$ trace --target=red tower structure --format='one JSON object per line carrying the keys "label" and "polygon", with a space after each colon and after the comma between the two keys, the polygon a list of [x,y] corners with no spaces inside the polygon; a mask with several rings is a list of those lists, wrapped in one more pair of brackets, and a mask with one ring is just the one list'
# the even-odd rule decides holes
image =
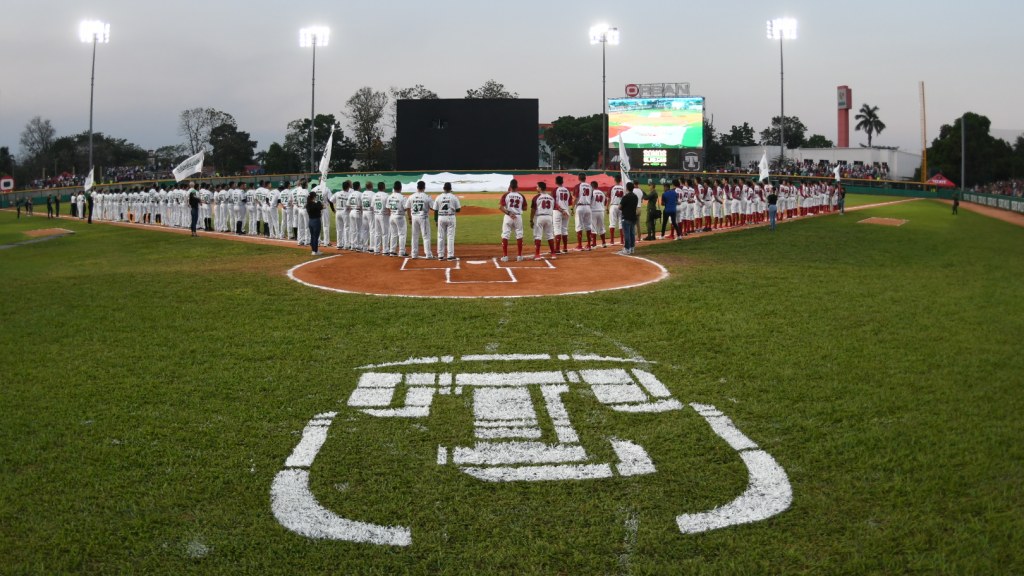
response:
{"label": "red tower structure", "polygon": [[846,85],[837,87],[838,117],[838,148],[849,148],[849,112],[852,107],[852,90]]}

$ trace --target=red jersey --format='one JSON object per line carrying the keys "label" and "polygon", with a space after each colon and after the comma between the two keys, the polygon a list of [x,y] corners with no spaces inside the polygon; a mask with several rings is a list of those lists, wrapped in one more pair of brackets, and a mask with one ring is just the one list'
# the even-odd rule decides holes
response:
{"label": "red jersey", "polygon": [[545,191],[533,197],[531,204],[531,208],[535,216],[551,216],[555,207],[555,199]]}
{"label": "red jersey", "polygon": [[592,202],[592,189],[590,185],[582,181],[576,188],[574,192],[574,198],[577,206],[589,206]]}
{"label": "red jersey", "polygon": [[561,211],[568,211],[573,204],[572,195],[568,189],[563,186],[556,188],[554,195],[557,209]]}
{"label": "red jersey", "polygon": [[517,191],[507,191],[502,197],[499,206],[509,215],[521,215],[526,203],[525,198],[522,194]]}

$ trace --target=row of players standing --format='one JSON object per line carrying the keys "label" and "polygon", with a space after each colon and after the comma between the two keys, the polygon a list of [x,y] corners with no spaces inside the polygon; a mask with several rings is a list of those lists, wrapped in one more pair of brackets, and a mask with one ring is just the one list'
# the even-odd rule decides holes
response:
{"label": "row of players standing", "polygon": [[[775,218],[782,219],[821,214],[844,209],[845,192],[840,184],[827,181],[809,181],[799,185],[783,179],[777,188],[770,183],[762,184],[753,180],[745,181],[737,178],[705,179],[698,178],[689,180],[674,179],[670,187],[663,180],[661,230],[661,238],[665,238],[666,224],[672,224],[670,238],[678,239],[688,234],[768,222],[774,230]],[[650,220],[648,227],[649,240],[654,238]]]}

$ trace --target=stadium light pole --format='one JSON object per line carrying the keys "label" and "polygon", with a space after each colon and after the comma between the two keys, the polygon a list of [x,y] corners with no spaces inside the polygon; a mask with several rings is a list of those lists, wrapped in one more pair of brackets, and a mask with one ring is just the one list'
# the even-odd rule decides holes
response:
{"label": "stadium light pole", "polygon": [[309,135],[310,159],[310,173],[316,172],[317,168],[314,153],[314,133],[315,111],[315,78],[316,50],[317,46],[325,47],[329,44],[330,28],[323,26],[316,26],[300,29],[300,47],[312,47],[313,56],[312,61],[311,109]]}
{"label": "stadium light pole", "polygon": [[621,42],[618,28],[612,28],[605,24],[598,24],[590,28],[590,45],[601,43],[602,47],[602,115],[601,126],[602,154],[601,158],[602,162],[601,170],[603,171],[607,165],[608,142],[607,129],[607,109],[606,86],[606,49],[607,45],[617,45]]}
{"label": "stadium light pole", "polygon": [[90,92],[89,131],[89,169],[93,169],[93,109],[95,77],[96,45],[100,43],[109,43],[110,24],[96,20],[87,20],[81,22],[79,28],[79,34],[80,40],[84,43],[91,43],[93,48],[92,55],[92,66]]}
{"label": "stadium light pole", "polygon": [[778,18],[767,21],[767,39],[778,39],[780,48],[780,168],[784,166],[785,154],[784,123],[785,119],[784,110],[784,70],[783,47],[784,40],[795,40],[797,37],[797,20],[790,18]]}

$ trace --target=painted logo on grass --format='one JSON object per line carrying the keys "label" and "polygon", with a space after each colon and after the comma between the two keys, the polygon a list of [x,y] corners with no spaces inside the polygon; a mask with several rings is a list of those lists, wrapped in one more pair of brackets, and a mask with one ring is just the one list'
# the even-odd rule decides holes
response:
{"label": "painted logo on grass", "polygon": [[[470,396],[473,415],[473,444],[465,446],[437,446],[436,463],[483,482],[575,482],[657,474],[657,464],[643,446],[630,438],[607,437],[614,459],[605,462],[594,456],[582,442],[562,397],[573,387],[588,387],[599,404],[614,412],[680,414],[694,410],[720,438],[736,451],[748,470],[748,487],[733,500],[711,510],[679,513],[675,522],[684,535],[767,519],[788,509],[793,496],[786,472],[713,405],[681,403],[651,371],[649,363],[639,358],[616,358],[582,354],[551,356],[547,354],[493,355],[489,354],[423,358],[360,367],[356,387],[346,401],[346,408],[377,418],[417,420],[428,419],[437,396]],[[310,469],[338,413],[324,412],[313,417],[270,488],[272,513],[285,528],[307,537],[403,547],[412,544],[414,527],[376,524],[342,517],[321,505],[310,489]],[[530,363],[543,365],[545,370],[484,372],[471,370],[474,363]],[[553,433],[542,428],[541,422],[553,424]]]}

